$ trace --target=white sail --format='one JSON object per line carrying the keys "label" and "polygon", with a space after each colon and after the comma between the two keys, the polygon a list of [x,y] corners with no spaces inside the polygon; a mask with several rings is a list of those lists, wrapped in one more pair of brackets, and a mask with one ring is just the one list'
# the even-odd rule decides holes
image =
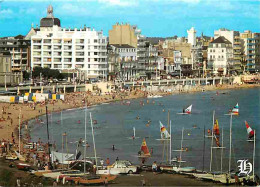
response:
{"label": "white sail", "polygon": [[185,109],[185,113],[186,113],[190,114],[192,109],[192,105],[189,106],[189,107]]}
{"label": "white sail", "polygon": [[166,139],[170,139],[170,135],[166,129],[166,127],[160,122],[162,121],[159,121],[160,125],[161,138],[162,140]]}

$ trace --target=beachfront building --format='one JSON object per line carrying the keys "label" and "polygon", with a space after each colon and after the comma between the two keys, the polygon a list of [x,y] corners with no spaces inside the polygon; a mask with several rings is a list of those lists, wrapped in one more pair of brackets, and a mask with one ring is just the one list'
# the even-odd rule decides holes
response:
{"label": "beachfront building", "polygon": [[233,71],[237,73],[241,73],[241,45],[240,41],[239,32],[237,31],[230,30],[223,28],[220,29],[215,31],[214,32],[214,39],[216,39],[220,36],[222,36],[226,38],[226,39],[232,43],[233,50],[232,51],[232,55],[230,60],[231,62],[230,71]]}
{"label": "beachfront building", "polygon": [[12,72],[12,65],[11,67],[12,56],[10,52],[6,50],[2,50],[4,51],[0,51],[0,85],[3,86],[16,85],[23,81],[23,77],[22,72]]}
{"label": "beachfront building", "polygon": [[15,37],[4,37],[0,38],[0,51],[8,51],[11,55],[11,71],[14,72],[30,71],[30,51],[31,41],[24,38],[24,36],[20,35],[19,35]]}
{"label": "beachfront building", "polygon": [[243,33],[240,33],[240,36],[242,45],[243,61],[243,65],[244,71],[248,71],[252,73],[257,72],[255,71],[260,71],[260,33],[252,33],[252,32],[248,30]]}
{"label": "beachfront building", "polygon": [[138,66],[137,57],[137,49],[134,47],[127,44],[110,44],[108,48],[109,48],[108,56],[109,70],[109,74],[112,75],[114,74],[119,80],[126,81],[131,80],[136,78],[137,74],[137,64]]}
{"label": "beachfront building", "polygon": [[136,79],[151,79],[151,78],[156,76],[156,72],[158,67],[158,52],[156,47],[149,42],[145,36],[141,34],[141,30],[136,27],[138,26],[132,25],[132,26],[126,23],[127,24],[121,24],[117,23],[117,24],[113,26],[112,30],[109,30],[109,44],[112,45],[128,45],[133,47],[136,48],[136,55],[137,53],[136,59],[138,63],[137,63],[135,67],[136,73]]}
{"label": "beachfront building", "polygon": [[61,71],[65,71],[72,70],[79,72],[80,75],[84,75],[85,78],[94,78],[103,77],[103,78],[107,76],[107,37],[103,35],[103,31],[96,31],[93,29],[84,26],[84,28],[80,29],[61,28],[59,19],[53,16],[53,9],[50,5],[47,10],[47,17],[41,19],[40,25],[40,29],[35,35],[31,36],[31,60],[32,68],[39,66],[53,69],[57,69]]}
{"label": "beachfront building", "polygon": [[175,73],[180,73],[181,75],[181,69],[182,59],[182,55],[181,51],[175,50],[174,52],[173,50],[174,62],[174,70],[177,72]]}
{"label": "beachfront building", "polygon": [[224,37],[222,36],[219,37],[211,42],[208,47],[208,66],[212,71],[214,75],[224,75],[229,74],[230,69],[232,60],[232,52],[233,48],[232,47],[232,43]]}

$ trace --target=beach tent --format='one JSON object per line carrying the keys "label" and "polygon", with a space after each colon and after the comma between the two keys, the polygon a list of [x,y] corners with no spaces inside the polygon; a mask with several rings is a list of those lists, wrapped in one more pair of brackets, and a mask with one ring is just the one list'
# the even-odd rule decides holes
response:
{"label": "beach tent", "polygon": [[60,95],[60,99],[63,100],[64,100],[64,95]]}
{"label": "beach tent", "polygon": [[52,100],[56,100],[56,94],[52,94]]}
{"label": "beach tent", "polygon": [[62,164],[66,164],[69,162],[67,161],[74,160],[75,156],[74,154],[67,153],[63,153],[52,151],[51,152],[51,159],[53,163],[54,161],[59,160],[57,161]]}

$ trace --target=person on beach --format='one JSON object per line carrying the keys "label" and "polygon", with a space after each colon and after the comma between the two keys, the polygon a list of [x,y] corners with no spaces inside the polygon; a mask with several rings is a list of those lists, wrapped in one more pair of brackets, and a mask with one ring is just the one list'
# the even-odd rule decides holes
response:
{"label": "person on beach", "polygon": [[106,165],[108,166],[110,163],[110,161],[108,157],[106,160]]}
{"label": "person on beach", "polygon": [[155,160],[152,165],[152,170],[153,172],[157,172],[157,164]]}
{"label": "person on beach", "polygon": [[115,150],[115,146],[113,144],[112,146],[112,150],[114,151]]}

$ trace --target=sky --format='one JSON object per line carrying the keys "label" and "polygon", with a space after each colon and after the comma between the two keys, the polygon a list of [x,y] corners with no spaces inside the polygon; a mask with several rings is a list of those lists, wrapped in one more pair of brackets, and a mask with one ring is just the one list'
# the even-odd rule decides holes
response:
{"label": "sky", "polygon": [[19,34],[26,35],[32,26],[40,25],[40,19],[46,16],[46,10],[49,4],[53,5],[54,12],[54,16],[60,19],[62,27],[71,28],[83,28],[85,24],[88,27],[95,28],[95,30],[103,30],[104,34],[108,37],[108,31],[112,29],[112,25],[118,23],[128,23],[132,25],[136,25],[142,30],[142,34],[151,37],[170,37],[175,35],[182,36],[187,36],[187,30],[194,26],[197,31],[197,36],[203,34],[209,36],[214,36],[214,30],[221,28],[225,28],[242,32],[246,30],[250,30],[254,32],[260,32],[260,0],[62,0],[30,0],[25,1],[19,0],[0,0],[0,37],[7,36],[15,36]]}

